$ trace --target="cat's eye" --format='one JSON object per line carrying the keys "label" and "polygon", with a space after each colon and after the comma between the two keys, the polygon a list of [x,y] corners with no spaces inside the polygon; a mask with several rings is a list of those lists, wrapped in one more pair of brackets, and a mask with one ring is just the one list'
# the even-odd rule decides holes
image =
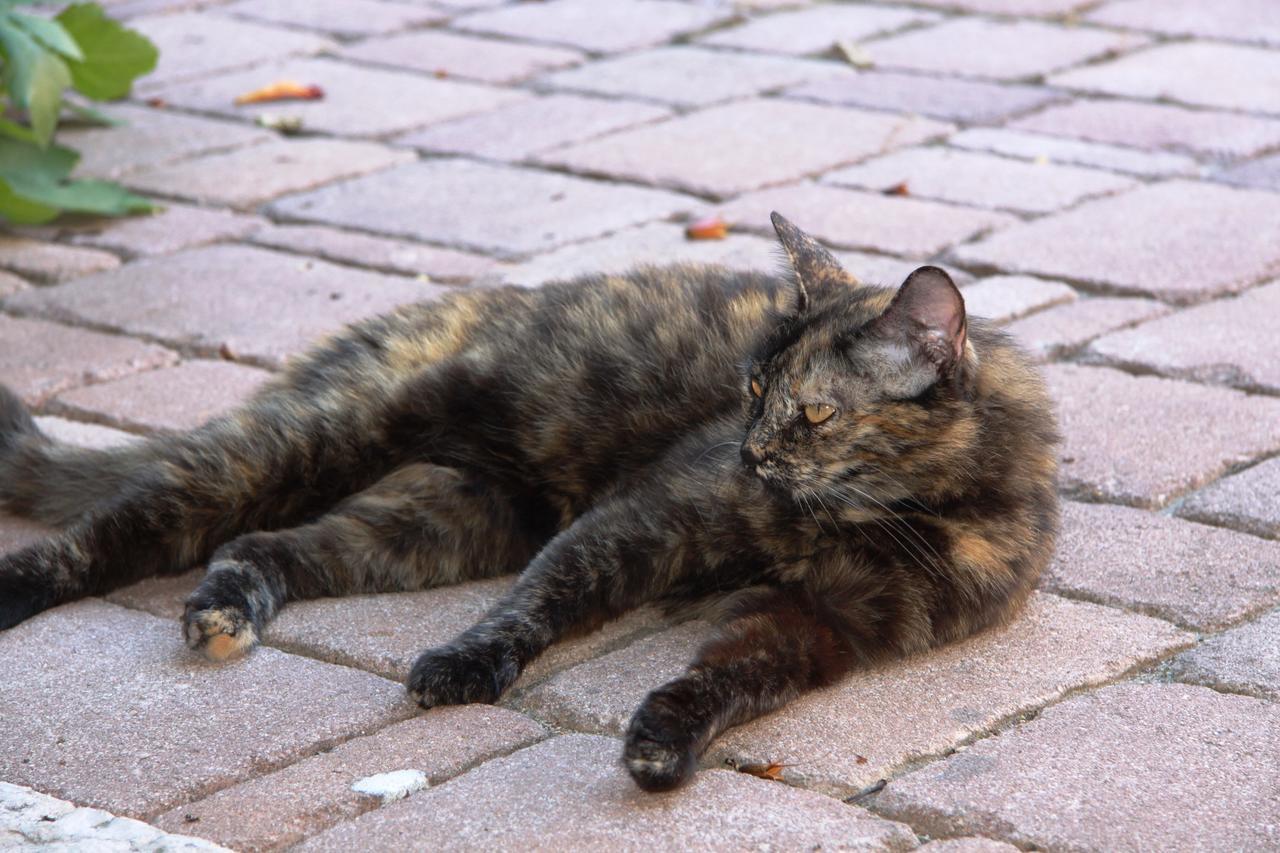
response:
{"label": "cat's eye", "polygon": [[829,419],[836,412],[833,406],[825,404],[808,404],[804,406],[804,413],[807,420],[813,424],[819,424]]}
{"label": "cat's eye", "polygon": [[758,398],[763,397],[763,388],[759,380],[753,378],[750,384],[751,390],[754,396]]}

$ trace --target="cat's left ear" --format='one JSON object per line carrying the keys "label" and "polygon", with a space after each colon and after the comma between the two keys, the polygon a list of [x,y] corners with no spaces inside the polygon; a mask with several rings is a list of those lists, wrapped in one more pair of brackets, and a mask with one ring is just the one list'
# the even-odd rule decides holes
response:
{"label": "cat's left ear", "polygon": [[963,361],[967,336],[967,323],[963,296],[948,274],[936,266],[922,266],[909,275],[884,313],[875,322],[877,332],[906,344],[917,357],[932,364],[941,376],[950,373]]}
{"label": "cat's left ear", "polygon": [[844,270],[834,256],[811,237],[775,211],[771,213],[771,220],[783,248],[786,252],[795,273],[798,293],[797,304],[797,313],[802,313],[808,305],[811,293],[816,292],[825,281],[848,281],[852,279]]}

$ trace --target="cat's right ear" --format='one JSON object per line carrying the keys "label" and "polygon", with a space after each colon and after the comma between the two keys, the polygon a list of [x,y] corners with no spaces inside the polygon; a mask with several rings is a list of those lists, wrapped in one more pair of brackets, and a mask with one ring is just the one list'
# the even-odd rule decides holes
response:
{"label": "cat's right ear", "polygon": [[771,213],[771,220],[781,244],[787,255],[795,274],[797,289],[797,313],[803,313],[808,305],[811,293],[816,292],[825,281],[846,281],[850,278],[833,255],[811,237],[775,211]]}

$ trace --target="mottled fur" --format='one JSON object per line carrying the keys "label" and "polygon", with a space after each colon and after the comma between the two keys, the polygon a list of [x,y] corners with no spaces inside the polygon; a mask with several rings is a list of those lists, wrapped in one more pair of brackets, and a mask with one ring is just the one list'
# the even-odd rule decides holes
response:
{"label": "mottled fur", "polygon": [[[558,638],[650,601],[684,602],[742,590],[686,674],[653,692],[634,715],[624,751],[632,775],[646,789],[672,788],[690,777],[699,754],[716,734],[876,659],[917,652],[1002,622],[1022,603],[1049,557],[1056,523],[1054,426],[1040,379],[1002,333],[964,315],[962,296],[942,271],[923,267],[896,291],[858,285],[822,248],[778,216],[776,225],[795,272],[785,277],[684,266],[584,278],[535,290],[500,289],[463,293],[358,324],[299,360],[241,409],[192,432],[109,450],[78,450],[41,437],[15,397],[0,388],[0,506],[64,528],[56,537],[0,558],[0,629],[62,602],[208,561],[208,574],[187,605],[186,642],[217,659],[246,651],[286,600],[328,595],[407,590],[520,571],[514,589],[483,619],[449,645],[422,654],[408,684],[422,706],[495,701],[529,663]],[[813,424],[804,407],[835,413]]]}

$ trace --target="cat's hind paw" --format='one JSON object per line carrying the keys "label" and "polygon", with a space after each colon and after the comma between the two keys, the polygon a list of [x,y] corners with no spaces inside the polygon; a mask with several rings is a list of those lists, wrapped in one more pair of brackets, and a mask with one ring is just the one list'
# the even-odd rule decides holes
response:
{"label": "cat's hind paw", "polygon": [[632,721],[627,734],[623,758],[626,768],[638,786],[647,792],[659,792],[672,790],[685,784],[692,779],[697,767],[698,760],[695,748],[682,733],[676,734],[664,731],[643,718],[643,707]]}
{"label": "cat's hind paw", "polygon": [[220,662],[241,656],[249,651],[258,641],[254,626],[242,609],[232,606],[198,608],[189,602],[184,613],[183,624],[184,638],[188,647],[201,653],[212,661]]}
{"label": "cat's hind paw", "polygon": [[495,703],[519,675],[519,668],[513,656],[497,645],[471,645],[455,644],[425,652],[416,661],[406,685],[413,699],[424,708],[471,703]]}

